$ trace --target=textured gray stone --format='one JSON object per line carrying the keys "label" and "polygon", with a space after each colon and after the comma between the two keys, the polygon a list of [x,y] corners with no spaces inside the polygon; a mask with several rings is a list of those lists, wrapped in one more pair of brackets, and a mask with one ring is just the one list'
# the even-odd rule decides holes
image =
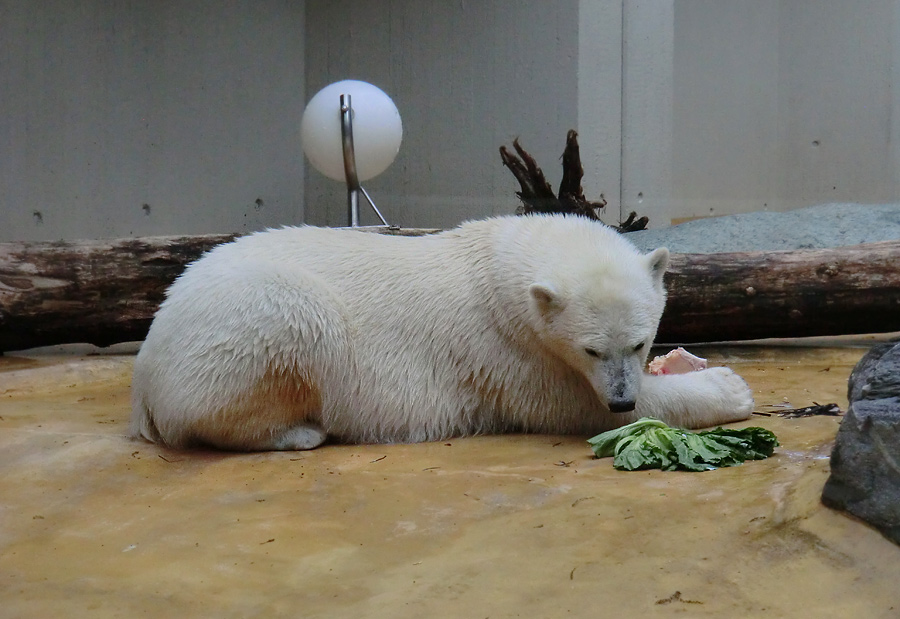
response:
{"label": "textured gray stone", "polygon": [[900,342],[891,342],[874,346],[858,363],[850,377],[848,391],[850,405],[838,432],[831,458],[831,474],[823,490],[822,500],[827,506],[847,512],[869,523],[895,543],[900,544]]}
{"label": "textured gray stone", "polygon": [[900,239],[900,204],[871,205],[836,203],[802,208],[784,212],[757,212],[695,220],[674,226],[629,233],[626,237],[645,252],[664,245],[676,253],[707,253],[809,249],[837,247]]}

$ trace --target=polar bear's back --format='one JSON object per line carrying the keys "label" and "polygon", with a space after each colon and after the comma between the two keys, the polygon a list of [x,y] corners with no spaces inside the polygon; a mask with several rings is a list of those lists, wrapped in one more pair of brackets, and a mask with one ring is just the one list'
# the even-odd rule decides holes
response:
{"label": "polar bear's back", "polygon": [[579,217],[555,215],[531,215],[522,217],[505,216],[466,222],[455,228],[439,233],[421,236],[403,236],[343,228],[287,227],[252,234],[214,249],[213,254],[232,254],[242,260],[255,260],[299,264],[321,275],[360,278],[377,276],[386,270],[394,279],[408,275],[429,276],[428,267],[439,266],[445,276],[461,266],[485,267],[484,261],[502,260],[508,255],[514,255],[520,266],[528,270],[553,258],[553,262],[565,264],[594,259],[604,262],[621,262],[624,256],[639,256],[635,247],[612,229],[598,222]]}
{"label": "polar bear's back", "polygon": [[[569,286],[576,287],[603,280],[620,287],[635,287],[641,277],[649,281],[637,250],[611,228],[585,218],[554,215],[535,215],[523,217],[500,217],[463,223],[460,227],[437,234],[418,237],[396,236],[356,230],[309,227],[287,227],[253,234],[216,248],[188,268],[170,291],[169,303],[205,297],[235,296],[239,302],[261,303],[267,298],[284,303],[288,297],[313,295],[343,312],[362,338],[371,340],[373,346],[387,346],[386,339],[401,333],[440,331],[439,337],[465,337],[466,333],[482,331],[484,321],[515,323],[525,321],[528,310],[528,286],[547,277],[557,281],[570,280]],[[241,289],[247,281],[270,293],[242,298]],[[603,276],[588,272],[602,268]]]}

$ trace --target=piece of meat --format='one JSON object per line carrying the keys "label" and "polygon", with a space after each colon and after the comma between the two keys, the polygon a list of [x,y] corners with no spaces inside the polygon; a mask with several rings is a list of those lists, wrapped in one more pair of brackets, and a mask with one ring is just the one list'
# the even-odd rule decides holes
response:
{"label": "piece of meat", "polygon": [[682,374],[700,370],[707,368],[707,360],[691,354],[681,347],[679,347],[662,356],[657,356],[650,362],[648,370],[650,374],[656,375],[675,374]]}

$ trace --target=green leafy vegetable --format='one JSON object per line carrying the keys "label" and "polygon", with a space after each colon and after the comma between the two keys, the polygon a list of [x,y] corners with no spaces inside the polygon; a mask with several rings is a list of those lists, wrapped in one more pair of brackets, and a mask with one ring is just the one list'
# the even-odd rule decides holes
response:
{"label": "green leafy vegetable", "polygon": [[696,433],[670,427],[659,420],[645,417],[633,423],[598,435],[588,440],[597,458],[614,456],[614,467],[621,470],[650,469],[700,471],[737,465],[747,460],[763,459],[772,455],[775,447],[779,445],[776,437],[771,431],[758,427],[739,429],[728,429],[720,428]]}

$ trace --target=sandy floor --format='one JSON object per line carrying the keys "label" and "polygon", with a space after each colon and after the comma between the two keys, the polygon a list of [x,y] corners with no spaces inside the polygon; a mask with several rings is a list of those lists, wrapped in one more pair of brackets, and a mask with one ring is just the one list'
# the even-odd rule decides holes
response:
{"label": "sandy floor", "polygon": [[[838,418],[796,419],[755,416],[748,424],[771,428],[783,444],[772,459],[706,473],[618,472],[608,459],[595,461],[582,437],[526,436],[477,437],[434,444],[379,446],[330,446],[310,452],[243,455],[206,452],[178,453],[126,439],[131,355],[95,357],[0,357],[0,614],[4,617],[543,617],[646,617],[678,615],[720,617],[900,617],[900,593],[896,584],[900,550],[866,526],[819,504]],[[835,401],[845,407],[846,378],[863,351],[851,348],[740,348],[699,349],[715,363],[734,366],[754,387],[759,408],[786,400],[796,406]]]}

